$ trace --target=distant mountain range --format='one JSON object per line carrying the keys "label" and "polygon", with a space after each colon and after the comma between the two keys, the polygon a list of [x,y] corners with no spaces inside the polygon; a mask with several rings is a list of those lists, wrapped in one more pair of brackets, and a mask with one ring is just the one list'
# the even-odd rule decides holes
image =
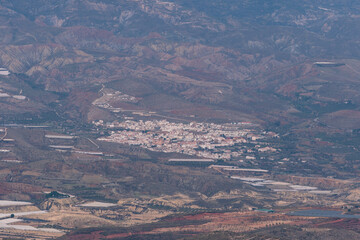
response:
{"label": "distant mountain range", "polygon": [[[113,113],[91,103],[101,96],[99,90],[104,87],[138,99],[134,102],[112,102],[114,106],[125,109],[155,111],[170,117],[195,116],[198,120],[227,121],[250,120],[284,133],[297,129],[294,141],[298,141],[300,132],[306,132],[310,125],[314,132],[335,128],[344,133],[360,128],[357,119],[352,116],[359,114],[360,100],[359,89],[360,57],[360,2],[351,0],[303,1],[236,1],[206,0],[190,1],[178,0],[168,1],[156,0],[96,1],[87,0],[49,1],[35,1],[13,0],[0,2],[0,25],[2,33],[0,37],[0,67],[11,72],[10,76],[0,76],[3,96],[22,95],[17,99],[6,97],[0,98],[0,110],[5,121],[30,117],[44,122],[50,117],[86,123],[99,119],[114,120]],[[324,68],[315,62],[338,62],[343,64]]]}

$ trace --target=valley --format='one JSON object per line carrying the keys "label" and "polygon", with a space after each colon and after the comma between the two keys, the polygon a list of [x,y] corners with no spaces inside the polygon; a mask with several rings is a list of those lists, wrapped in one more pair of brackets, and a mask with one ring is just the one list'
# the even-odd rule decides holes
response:
{"label": "valley", "polygon": [[[116,0],[42,1],[6,0],[0,2],[0,170],[0,237],[17,239],[318,239],[359,238],[360,166],[359,162],[360,124],[359,38],[360,4],[353,0],[303,1],[250,1]],[[303,212],[336,211],[336,215],[326,216],[295,215],[290,213]]]}

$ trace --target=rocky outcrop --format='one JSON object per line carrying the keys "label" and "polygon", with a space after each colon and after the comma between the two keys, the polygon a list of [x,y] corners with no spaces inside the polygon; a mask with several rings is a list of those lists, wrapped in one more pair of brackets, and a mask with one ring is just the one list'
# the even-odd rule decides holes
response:
{"label": "rocky outcrop", "polygon": [[71,209],[76,206],[79,202],[76,198],[72,197],[70,197],[68,198],[61,199],[51,198],[47,199],[42,202],[39,207],[43,210],[55,211],[62,210],[67,210]]}

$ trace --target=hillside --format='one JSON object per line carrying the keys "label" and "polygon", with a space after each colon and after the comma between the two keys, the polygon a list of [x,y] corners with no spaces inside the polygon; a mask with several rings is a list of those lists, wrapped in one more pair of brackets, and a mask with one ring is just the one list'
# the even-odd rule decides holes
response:
{"label": "hillside", "polygon": [[[288,231],[281,232],[276,226],[284,224],[301,236],[325,238],[337,236],[336,230],[326,233],[307,231],[312,223],[322,229],[322,220],[275,215],[247,217],[249,228],[239,229],[231,224],[246,210],[258,208],[272,208],[284,213],[303,208],[356,209],[359,182],[360,104],[360,44],[360,3],[353,0],[286,1],[184,0],[78,0],[48,1],[2,0],[0,4],[0,177],[3,181],[0,194],[2,199],[30,201],[34,209],[48,211],[39,223],[41,228],[52,227],[63,232],[70,239],[77,239],[77,234],[106,235],[127,238],[133,233],[140,238],[149,234],[182,239],[186,237],[171,221],[177,214],[184,218],[185,231],[193,231],[207,239],[207,225],[213,226],[224,239],[287,235]],[[359,233],[355,223],[327,223],[323,225],[343,231],[351,237]],[[46,199],[46,193],[59,190],[72,198],[65,200]],[[106,210],[87,208],[88,201],[107,202]],[[229,220],[224,228],[220,228],[218,217]],[[86,220],[79,218],[82,213],[88,216]],[[87,226],[95,228],[76,231]],[[13,209],[4,208],[2,214]],[[97,229],[101,225],[109,228]]]}

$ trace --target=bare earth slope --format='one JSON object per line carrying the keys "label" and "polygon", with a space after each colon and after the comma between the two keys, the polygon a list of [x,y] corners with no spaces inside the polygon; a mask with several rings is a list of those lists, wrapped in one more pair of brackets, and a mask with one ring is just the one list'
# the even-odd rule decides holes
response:
{"label": "bare earth slope", "polygon": [[[271,235],[287,238],[292,230],[300,237],[324,239],[338,236],[338,231],[351,236],[359,235],[358,222],[324,222],[320,219],[300,218],[275,215],[256,215],[249,208],[276,208],[284,214],[301,207],[329,207],[333,209],[357,209],[359,164],[360,62],[360,4],[353,0],[300,1],[290,0],[267,1],[207,0],[78,0],[48,1],[2,0],[0,4],[0,146],[1,199],[31,201],[36,209],[50,211],[30,223],[39,228],[52,227],[62,231],[53,237],[70,232],[69,239],[86,239],[88,234],[97,238],[125,238],[148,236],[187,238],[184,232],[201,233],[204,238],[244,239],[251,237],[266,238]],[[196,135],[212,132],[188,130],[193,138],[180,141],[171,130],[157,126],[152,128],[150,122],[164,120],[190,128],[198,123],[211,123],[224,129],[236,129],[245,135],[234,136],[222,133],[210,142]],[[169,164],[168,159],[187,159],[196,156],[180,149],[181,144],[192,147],[190,152],[208,151],[219,155],[212,163],[223,166],[209,168],[209,164]],[[131,131],[118,126],[126,121],[147,124],[151,128]],[[184,231],[166,217],[175,214],[185,215]],[[81,205],[89,201],[102,201],[113,205],[105,210]],[[249,228],[239,229],[232,224],[243,214],[249,214],[247,221]],[[57,190],[69,194],[66,200],[54,199],[45,194]],[[135,142],[138,133],[144,135],[153,132],[152,141]],[[127,139],[120,144],[112,139],[118,133],[127,134]],[[1,236],[23,237],[23,232],[8,233],[4,230]],[[168,151],[155,151],[167,141],[172,141]],[[214,236],[207,233],[212,226],[222,233]],[[74,227],[82,229],[87,226],[96,228],[72,233]],[[287,226],[290,230],[282,232],[276,225]],[[7,214],[14,209],[3,208],[1,213]],[[219,219],[226,219],[223,229]],[[261,170],[249,173],[242,169]],[[211,215],[196,215],[209,211]],[[89,218],[81,220],[83,213]],[[106,225],[108,229],[96,229]]]}

